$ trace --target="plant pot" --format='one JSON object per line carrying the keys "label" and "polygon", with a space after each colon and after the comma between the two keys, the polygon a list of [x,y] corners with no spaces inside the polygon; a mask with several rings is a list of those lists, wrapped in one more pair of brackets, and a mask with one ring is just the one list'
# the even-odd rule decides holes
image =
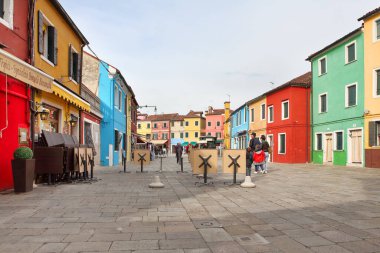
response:
{"label": "plant pot", "polygon": [[33,185],[35,169],[35,159],[13,159],[12,162],[12,169],[14,185],[14,192],[19,193],[24,192],[28,192],[33,190]]}

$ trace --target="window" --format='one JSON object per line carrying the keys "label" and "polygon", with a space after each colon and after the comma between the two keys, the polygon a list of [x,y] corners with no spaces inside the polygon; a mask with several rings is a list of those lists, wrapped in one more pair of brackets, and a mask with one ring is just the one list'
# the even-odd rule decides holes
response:
{"label": "window", "polygon": [[254,108],[252,108],[251,111],[251,122],[254,122]]}
{"label": "window", "polygon": [[57,43],[57,31],[50,21],[48,21],[41,11],[38,11],[38,50],[44,60],[48,61],[51,64],[57,65],[57,50],[58,52]]}
{"label": "window", "polygon": [[198,126],[199,124],[199,122],[197,121],[195,121],[195,126]]}
{"label": "window", "polygon": [[318,60],[319,70],[319,75],[323,75],[327,73],[327,59],[328,58],[324,57]]}
{"label": "window", "polygon": [[248,115],[248,110],[244,109],[243,111],[244,115],[244,123],[248,122],[247,121]]}
{"label": "window", "polygon": [[270,123],[274,121],[274,112],[273,105],[269,106],[268,107],[268,122]]}
{"label": "window", "polygon": [[343,149],[343,132],[341,131],[337,131],[339,132],[335,132],[335,150],[340,151],[344,150]]}
{"label": "window", "polygon": [[138,124],[138,129],[141,129],[141,124]]}
{"label": "window", "polygon": [[183,121],[181,121],[180,124],[181,127],[183,127]]}
{"label": "window", "polygon": [[345,51],[346,51],[345,54],[345,63],[347,64],[356,60],[356,42],[353,42],[351,43],[347,45],[346,44]]}
{"label": "window", "polygon": [[149,141],[151,137],[151,134],[146,134],[146,137]]}
{"label": "window", "polygon": [[217,125],[218,127],[222,124],[221,123],[220,121],[217,121]]}
{"label": "window", "polygon": [[156,129],[157,127],[157,123],[154,123],[153,128]]}
{"label": "window", "polygon": [[369,145],[370,147],[375,146],[380,146],[380,121],[370,121],[369,124]]}
{"label": "window", "polygon": [[211,136],[211,133],[209,132],[208,131],[207,136]]}
{"label": "window", "polygon": [[207,124],[210,128],[211,126],[211,122],[209,122],[211,121],[207,122]]}
{"label": "window", "polygon": [[187,120],[185,123],[185,126],[189,126],[189,122]]}
{"label": "window", "polygon": [[380,40],[380,19],[379,19],[375,21],[374,26],[374,41],[379,40]]}
{"label": "window", "polygon": [[346,88],[346,103],[345,101],[346,107],[349,107],[357,105],[357,85],[355,84],[351,85],[347,85]]}
{"label": "window", "polygon": [[119,101],[120,101],[119,98],[119,90],[117,86],[115,84],[114,89],[114,104],[115,108],[119,109],[120,106]]}
{"label": "window", "polygon": [[283,121],[285,119],[289,119],[289,101],[283,101],[282,104],[282,117]]}
{"label": "window", "polygon": [[119,151],[120,146],[122,139],[122,135],[119,131],[115,129],[114,132],[114,139],[115,143],[114,147],[114,151]]}
{"label": "window", "polygon": [[173,133],[171,133],[171,137],[172,139],[175,138],[175,134]]}
{"label": "window", "polygon": [[180,133],[180,138],[183,138],[184,134],[183,136],[183,133]]}
{"label": "window", "polygon": [[157,140],[158,139],[158,135],[159,134],[155,133],[153,135],[153,140]]}
{"label": "window", "polygon": [[0,24],[2,24],[6,26],[11,29],[13,29],[13,19],[14,13],[13,15],[14,4],[14,0],[0,0]]}
{"label": "window", "polygon": [[151,125],[149,122],[147,125],[147,129],[150,129]]}
{"label": "window", "polygon": [[221,133],[219,132],[217,132],[216,135],[217,138],[221,138]]}
{"label": "window", "polygon": [[261,107],[261,120],[265,120],[266,116],[266,113],[265,115],[266,112],[266,108],[265,110],[266,105],[264,104],[262,104]]}
{"label": "window", "polygon": [[380,69],[376,69],[378,70],[375,70],[374,75],[374,95],[375,97],[380,96]]}
{"label": "window", "polygon": [[163,128],[167,128],[167,123],[163,123]]}
{"label": "window", "polygon": [[186,139],[187,138],[189,137],[189,133],[187,131],[185,134]]}
{"label": "window", "polygon": [[162,135],[162,139],[165,140],[169,139],[168,138],[168,134],[167,133],[163,133]]}
{"label": "window", "polygon": [[198,132],[195,132],[195,138],[198,138],[199,134]]}
{"label": "window", "polygon": [[121,111],[122,106],[121,108],[122,104],[122,93],[120,89],[119,92],[119,98],[118,96],[119,100],[119,105],[118,109]]}
{"label": "window", "polygon": [[280,133],[278,139],[279,137],[278,143],[279,141],[278,153],[281,154],[285,154],[286,152],[286,134],[284,133]]}
{"label": "window", "polygon": [[323,113],[327,112],[327,95],[326,93],[324,94],[319,95],[319,113]]}
{"label": "window", "polygon": [[78,84],[80,81],[80,65],[81,67],[80,60],[80,56],[76,50],[70,44],[69,49],[69,67],[68,65],[69,71],[69,77]]}
{"label": "window", "polygon": [[317,135],[316,133],[316,148],[315,146],[316,150],[320,151],[321,149],[322,151],[322,134],[318,133]]}
{"label": "window", "polygon": [[174,127],[174,121],[172,121],[171,124],[172,127]]}

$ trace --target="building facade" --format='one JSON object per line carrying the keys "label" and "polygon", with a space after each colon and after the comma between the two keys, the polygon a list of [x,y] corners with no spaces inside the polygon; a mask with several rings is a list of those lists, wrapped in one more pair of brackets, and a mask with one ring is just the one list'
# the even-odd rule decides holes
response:
{"label": "building facade", "polygon": [[199,141],[203,130],[203,134],[204,134],[205,124],[205,119],[203,116],[203,112],[199,112],[193,111],[191,110],[188,114],[184,116],[185,131],[184,142],[186,145],[189,144],[196,145]]}
{"label": "building facade", "polygon": [[184,116],[180,115],[176,115],[171,121],[171,127],[170,125],[171,134],[171,146],[170,150],[173,154],[175,151],[175,146],[179,143],[182,145],[184,142],[185,129],[184,124]]}
{"label": "building facade", "polygon": [[225,149],[230,149],[231,147],[230,140],[231,142],[230,129],[230,122],[229,120],[231,112],[230,106],[230,102],[229,101],[227,102],[228,101],[224,102],[224,114],[225,118],[224,125],[224,130],[223,145]]}
{"label": "building facade", "polygon": [[225,110],[223,109],[215,109],[210,106],[209,105],[208,111],[205,112],[205,122],[206,120],[205,134],[206,136],[210,136],[217,137],[217,142],[221,143],[222,141],[223,143],[224,135],[224,130],[225,114],[224,116]]}
{"label": "building facade", "polygon": [[[310,97],[311,73],[308,72],[266,93],[266,131],[268,141],[272,147],[271,161],[278,163],[305,163],[309,162],[310,146]],[[263,103],[265,100],[261,99]]]}
{"label": "building facade", "polygon": [[363,140],[364,122],[363,118],[364,108],[364,44],[362,28],[360,27],[352,32],[312,55],[308,59],[312,65],[312,127],[312,162],[320,164],[349,165],[360,166],[364,166],[364,155]]}
{"label": "building facade", "polygon": [[40,116],[43,108],[38,104],[34,103],[32,95],[28,86],[30,85],[34,90],[52,93],[52,88],[53,78],[30,65],[32,61],[32,57],[29,45],[33,38],[30,34],[29,23],[34,16],[29,14],[29,1],[16,1],[6,0],[1,2],[2,8],[0,18],[0,115],[0,151],[1,155],[0,164],[0,190],[11,189],[13,185],[11,162],[13,158],[13,153],[18,147],[23,146],[32,147],[33,137],[33,119]]}
{"label": "building facade", "polygon": [[152,136],[152,126],[151,122],[148,118],[148,115],[146,114],[138,114],[137,129],[137,133],[139,136],[143,141],[148,142],[151,140]]}
{"label": "building facade", "polygon": [[247,148],[249,141],[249,132],[248,134],[249,126],[249,120],[248,105],[245,103],[234,111],[231,115],[230,119],[231,135],[231,149],[243,149]]}
{"label": "building facade", "polygon": [[81,63],[83,47],[89,43],[57,0],[40,0],[34,2],[34,7],[33,62],[34,66],[51,76],[55,78],[52,88],[52,93],[42,91],[34,90],[33,94],[35,102],[51,112],[47,120],[42,120],[37,117],[34,123],[35,141],[42,130],[68,134],[80,139],[79,123],[80,111],[82,110],[90,112],[90,104],[80,97],[80,87],[82,72]]}
{"label": "building facade", "polygon": [[[249,101],[247,104],[248,104],[249,116],[249,133],[251,133],[255,132],[258,138],[262,135],[266,135],[266,125],[267,127],[266,120],[266,97],[267,96],[263,95]],[[269,139],[268,141],[270,144],[272,140]]]}
{"label": "building facade", "polygon": [[380,8],[377,8],[360,18],[359,21],[363,21],[364,39],[364,83],[365,81],[364,90],[364,132],[365,164],[367,167],[380,168],[380,88],[380,60],[378,56],[380,53]]}
{"label": "building facade", "polygon": [[150,120],[152,125],[151,124],[152,130],[152,138],[151,142],[155,145],[159,147],[164,147],[168,150],[171,145],[170,141],[171,131],[170,127],[172,119],[179,115],[176,113],[174,114],[166,114],[152,115],[148,117],[148,120]]}

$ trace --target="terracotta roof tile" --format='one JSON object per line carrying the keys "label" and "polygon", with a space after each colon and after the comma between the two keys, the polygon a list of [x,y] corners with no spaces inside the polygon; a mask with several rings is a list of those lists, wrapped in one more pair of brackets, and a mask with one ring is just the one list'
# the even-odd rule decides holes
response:
{"label": "terracotta roof tile", "polygon": [[170,114],[164,114],[152,115],[148,116],[148,120],[153,121],[170,121],[177,116],[178,116],[178,113],[174,113]]}

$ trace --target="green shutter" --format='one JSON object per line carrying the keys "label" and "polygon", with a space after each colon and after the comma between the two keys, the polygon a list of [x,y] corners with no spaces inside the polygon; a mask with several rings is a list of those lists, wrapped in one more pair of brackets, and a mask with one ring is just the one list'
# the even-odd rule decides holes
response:
{"label": "green shutter", "polygon": [[322,150],[322,134],[317,134],[317,150]]}
{"label": "green shutter", "polygon": [[375,146],[377,145],[376,140],[377,135],[376,122],[374,121],[370,121],[369,124],[369,145],[370,147]]}
{"label": "green shutter", "polygon": [[348,87],[348,106],[352,106],[356,105],[356,85],[355,85]]}
{"label": "green shutter", "polygon": [[38,52],[41,54],[43,54],[44,49],[43,32],[43,15],[41,11],[38,11]]}
{"label": "green shutter", "polygon": [[341,132],[337,132],[336,135],[336,150],[343,150],[343,133]]}

